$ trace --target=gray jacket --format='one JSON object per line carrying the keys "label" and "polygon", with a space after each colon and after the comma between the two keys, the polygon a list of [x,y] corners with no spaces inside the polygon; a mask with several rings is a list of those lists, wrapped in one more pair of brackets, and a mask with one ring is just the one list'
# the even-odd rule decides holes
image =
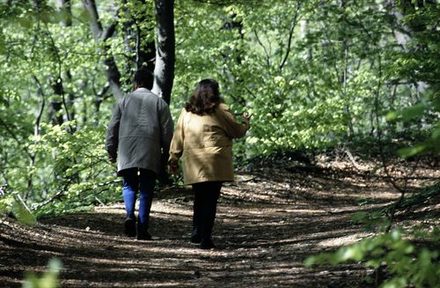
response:
{"label": "gray jacket", "polygon": [[167,103],[164,100],[145,88],[140,88],[122,98],[114,108],[112,118],[107,130],[106,141],[106,148],[111,158],[117,159],[118,169],[118,175],[123,170],[130,168],[142,168],[147,169],[159,174],[161,167],[161,152],[168,153],[169,147],[173,133],[173,123]]}

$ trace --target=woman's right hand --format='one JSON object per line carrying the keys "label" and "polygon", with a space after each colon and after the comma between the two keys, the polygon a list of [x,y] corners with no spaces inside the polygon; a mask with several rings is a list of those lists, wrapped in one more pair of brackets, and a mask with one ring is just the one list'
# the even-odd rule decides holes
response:
{"label": "woman's right hand", "polygon": [[249,128],[250,124],[250,118],[253,116],[251,115],[247,112],[245,112],[242,115],[243,121]]}

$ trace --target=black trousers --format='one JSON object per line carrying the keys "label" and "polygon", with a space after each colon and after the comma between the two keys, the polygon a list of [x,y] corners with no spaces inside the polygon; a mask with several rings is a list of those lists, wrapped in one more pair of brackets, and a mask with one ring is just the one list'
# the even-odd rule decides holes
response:
{"label": "black trousers", "polygon": [[216,213],[217,203],[222,185],[222,182],[203,182],[191,185],[193,190],[195,198],[194,197],[193,216],[193,229],[192,236],[200,237],[201,241],[207,240],[211,239]]}

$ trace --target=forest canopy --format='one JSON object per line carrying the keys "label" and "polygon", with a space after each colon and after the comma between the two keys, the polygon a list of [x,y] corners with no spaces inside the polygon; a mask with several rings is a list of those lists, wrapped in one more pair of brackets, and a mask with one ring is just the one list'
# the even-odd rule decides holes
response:
{"label": "forest canopy", "polygon": [[[96,1],[92,0],[26,1],[2,0],[0,6],[0,142],[0,184],[37,214],[60,213],[120,198],[113,167],[108,161],[103,146],[105,130],[114,104],[125,93],[131,91],[133,71],[145,64],[152,72],[156,65],[158,10],[163,3],[174,4],[171,22],[174,31],[172,47],[175,63],[168,84],[170,106],[175,117],[189,96],[196,82],[203,78],[213,78],[220,81],[222,96],[236,114],[246,111],[252,114],[252,127],[247,138],[236,145],[235,154],[243,160],[280,151],[324,151],[345,147],[375,154],[384,149],[408,157],[418,155],[438,155],[440,131],[439,119],[440,39],[440,7],[437,1],[386,0],[236,1],[194,0],[182,1],[116,0]],[[0,206],[11,206],[10,202],[2,200]]]}

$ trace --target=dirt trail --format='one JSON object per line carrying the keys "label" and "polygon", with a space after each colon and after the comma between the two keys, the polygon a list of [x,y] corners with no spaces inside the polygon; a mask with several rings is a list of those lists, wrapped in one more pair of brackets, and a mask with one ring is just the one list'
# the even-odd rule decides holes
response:
{"label": "dirt trail", "polygon": [[[363,280],[364,276],[372,272],[355,265],[310,269],[303,266],[303,260],[309,255],[333,249],[341,245],[353,242],[367,235],[361,226],[353,224],[350,219],[355,212],[388,202],[398,196],[385,182],[366,173],[353,173],[343,167],[328,169],[309,170],[292,167],[283,169],[267,168],[255,169],[251,174],[238,174],[238,181],[223,188],[214,233],[214,241],[219,249],[206,251],[199,249],[188,241],[191,228],[192,197],[190,191],[183,189],[169,189],[159,193],[153,204],[151,226],[152,241],[138,241],[122,236],[122,223],[124,216],[123,206],[119,204],[107,207],[98,207],[91,213],[74,214],[42,221],[35,227],[24,227],[8,219],[0,220],[0,287],[20,287],[24,271],[43,271],[50,257],[58,257],[63,262],[62,287],[368,287]],[[359,206],[359,201],[368,198],[369,205]]]}

